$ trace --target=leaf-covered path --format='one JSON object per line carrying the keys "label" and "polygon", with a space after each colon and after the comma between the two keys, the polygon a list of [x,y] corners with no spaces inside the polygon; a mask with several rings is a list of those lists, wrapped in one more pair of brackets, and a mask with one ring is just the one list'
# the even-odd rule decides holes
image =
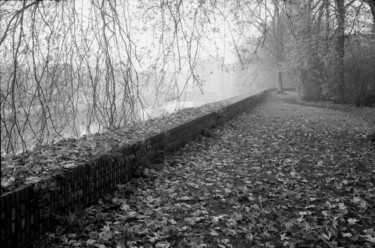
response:
{"label": "leaf-covered path", "polygon": [[272,94],[265,103],[208,134],[199,141],[190,143],[181,151],[166,157],[164,163],[159,165],[150,165],[142,176],[119,188],[118,192],[80,214],[62,218],[55,232],[43,237],[35,247],[187,247],[372,247],[375,243],[375,145],[364,137],[375,129],[375,108],[354,109],[340,105],[298,103],[291,94],[281,95]]}

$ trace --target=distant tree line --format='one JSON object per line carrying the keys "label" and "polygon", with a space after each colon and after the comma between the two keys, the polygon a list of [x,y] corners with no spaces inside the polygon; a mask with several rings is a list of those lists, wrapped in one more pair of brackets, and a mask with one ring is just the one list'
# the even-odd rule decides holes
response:
{"label": "distant tree line", "polygon": [[[282,92],[283,76],[292,74],[296,76],[296,87],[300,96],[306,100],[319,100],[326,99],[338,102],[351,102],[359,106],[374,100],[375,86],[375,1],[371,0],[362,1],[358,0],[345,1],[341,0],[293,0],[275,1],[257,1],[263,7],[259,8],[267,13],[269,18],[263,18],[266,14],[258,15],[258,29],[263,30],[261,39],[255,40],[250,38],[242,44],[241,50],[250,52],[245,53],[246,59],[241,59],[249,64],[262,64],[276,71],[276,84],[279,92]],[[248,50],[249,44],[253,44],[258,41],[257,50]],[[237,8],[243,11],[245,16],[246,8]],[[244,27],[248,20],[242,20]]]}

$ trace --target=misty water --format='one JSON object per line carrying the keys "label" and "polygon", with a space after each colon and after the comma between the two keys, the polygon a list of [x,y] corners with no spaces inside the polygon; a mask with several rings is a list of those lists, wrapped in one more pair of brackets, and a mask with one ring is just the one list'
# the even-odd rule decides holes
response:
{"label": "misty water", "polygon": [[[175,112],[181,109],[198,107],[208,103],[220,101],[232,97],[246,93],[249,93],[255,90],[255,85],[243,87],[243,83],[241,82],[241,75],[237,72],[226,72],[220,69],[205,67],[201,72],[199,76],[205,81],[201,88],[197,87],[189,88],[184,92],[180,98],[145,107],[137,111],[136,117],[138,121],[147,121],[148,119],[152,119]],[[103,126],[96,122],[88,124],[83,116],[80,116],[74,121],[80,125],[76,125],[76,131],[68,129],[63,133],[63,137],[81,137],[88,134],[92,134],[105,131]],[[160,100],[166,96],[159,96]]]}
{"label": "misty water", "polygon": [[[152,119],[157,118],[164,115],[175,112],[181,109],[193,107],[198,107],[204,103],[197,101],[170,101],[166,102],[160,106],[143,108],[137,114],[137,121],[147,121],[148,119]],[[91,122],[93,123],[88,124],[83,116],[78,116],[75,121],[79,123],[78,137],[81,137],[88,134],[94,134],[100,132],[107,130],[102,125],[96,122]],[[63,136],[66,137],[77,137],[76,132],[70,128],[64,131]]]}

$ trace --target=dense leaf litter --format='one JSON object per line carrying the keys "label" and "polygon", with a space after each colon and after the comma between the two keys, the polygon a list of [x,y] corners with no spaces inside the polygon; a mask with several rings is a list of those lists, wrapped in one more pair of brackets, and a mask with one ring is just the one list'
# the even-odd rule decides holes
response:
{"label": "dense leaf litter", "polygon": [[119,185],[119,190],[83,212],[60,217],[54,230],[42,237],[35,247],[156,247],[160,248],[175,247],[321,247],[373,247],[375,243],[375,145],[364,137],[374,130],[375,113],[373,108],[354,109],[342,106],[343,111],[321,107],[312,103],[307,106],[287,102],[293,95],[274,95],[264,104],[217,129],[199,141],[189,143],[181,151],[166,156],[164,163],[149,165],[141,176],[132,180],[127,185]]}
{"label": "dense leaf litter", "polygon": [[1,157],[1,193],[9,191],[26,184],[32,184],[49,178],[65,169],[75,167],[82,164],[103,154],[130,144],[142,141],[146,138],[159,133],[179,124],[181,124],[191,119],[210,113],[237,101],[241,100],[250,95],[244,94],[221,101],[207,104],[196,108],[188,108],[180,110],[174,113],[165,115],[155,119],[151,119],[145,122],[138,122],[126,127],[86,136],[79,139],[72,138],[61,140],[53,144],[42,145],[36,147],[32,150],[13,156],[12,155]]}

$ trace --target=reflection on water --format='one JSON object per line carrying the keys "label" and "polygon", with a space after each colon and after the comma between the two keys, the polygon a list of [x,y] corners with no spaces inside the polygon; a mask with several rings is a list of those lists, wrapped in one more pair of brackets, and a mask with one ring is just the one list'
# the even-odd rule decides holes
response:
{"label": "reflection on water", "polygon": [[79,137],[81,137],[88,134],[92,134],[104,131],[104,127],[100,124],[95,122],[88,125],[88,126],[84,124],[80,124],[79,127]]}
{"label": "reflection on water", "polygon": [[[146,121],[150,119],[156,118],[169,113],[172,113],[184,108],[188,108],[192,107],[199,106],[199,102],[187,101],[172,101],[164,103],[160,106],[150,107],[141,109],[138,113],[137,118],[141,121]],[[68,127],[66,127],[62,133],[62,138],[78,138],[86,135],[104,132],[107,129],[101,124],[96,122],[88,123],[86,119],[81,116],[78,116],[73,124]]]}
{"label": "reflection on water", "polygon": [[[74,121],[69,122],[69,124],[61,122],[60,124],[63,125],[63,130],[60,130],[60,134],[56,133],[48,133],[44,140],[48,140],[53,143],[57,142],[62,139],[73,138],[78,138],[82,137],[86,135],[94,134],[103,132],[106,130],[105,126],[100,123],[96,122],[91,122],[89,123],[85,114],[77,115]],[[145,108],[140,110],[137,117],[139,121],[145,121],[151,118],[156,118],[165,114],[172,113],[180,109],[194,106],[194,102],[188,101],[184,102],[184,101],[177,102],[176,100],[172,102],[167,102],[161,105],[161,106]],[[31,150],[39,143],[34,137],[30,135],[30,138],[26,140],[27,149]],[[23,148],[19,139],[15,148],[15,154],[23,153]],[[1,145],[1,155],[6,155],[6,149],[3,148],[7,145],[2,142]]]}

